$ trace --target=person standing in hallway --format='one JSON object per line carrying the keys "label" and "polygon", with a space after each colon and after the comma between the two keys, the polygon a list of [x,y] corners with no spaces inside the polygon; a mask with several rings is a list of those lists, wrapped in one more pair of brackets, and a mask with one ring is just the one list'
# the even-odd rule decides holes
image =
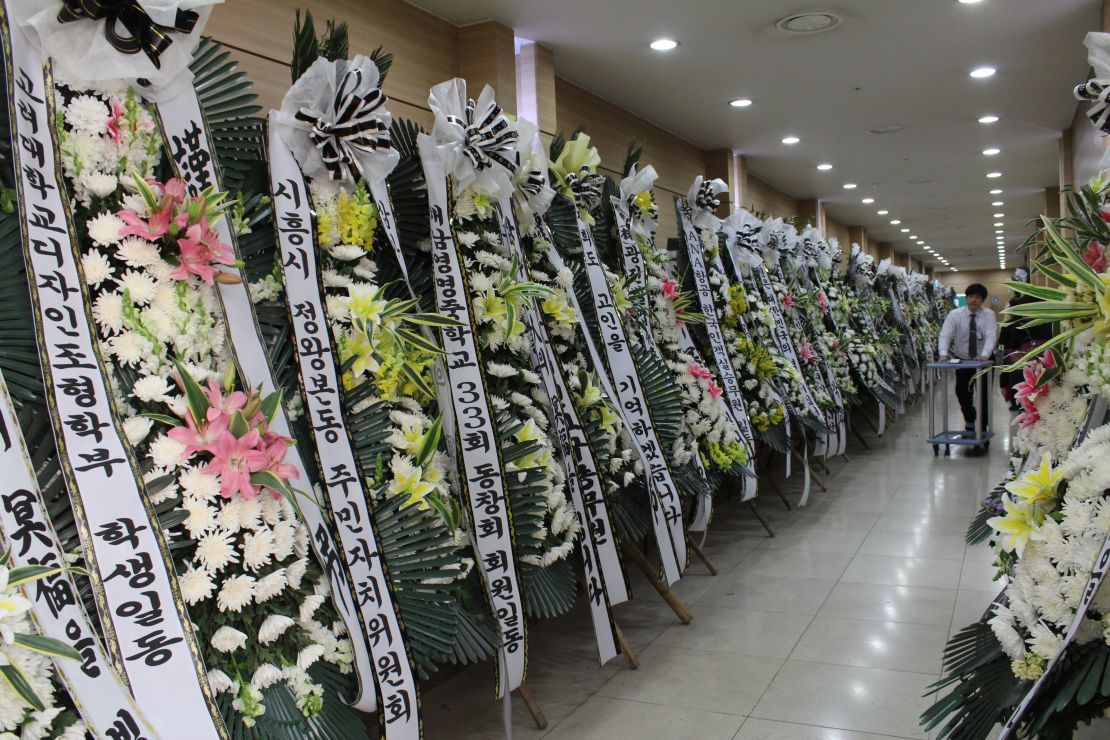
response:
{"label": "person standing in hallway", "polygon": [[[972,283],[965,291],[967,305],[951,310],[945,320],[939,335],[938,351],[941,361],[947,361],[953,357],[963,360],[989,360],[993,353],[998,339],[998,325],[993,311],[982,306],[989,293],[983,284]],[[975,389],[972,384],[976,369],[956,369],[956,394],[965,422],[965,430],[974,431],[977,412],[974,402]],[[988,400],[991,389],[985,385],[980,411],[986,423],[989,406]]]}

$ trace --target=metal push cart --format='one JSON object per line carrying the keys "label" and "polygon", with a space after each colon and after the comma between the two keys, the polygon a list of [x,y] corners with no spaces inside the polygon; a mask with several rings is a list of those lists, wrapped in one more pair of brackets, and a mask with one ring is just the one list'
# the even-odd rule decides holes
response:
{"label": "metal push cart", "polygon": [[[989,393],[994,381],[994,364],[992,360],[978,361],[962,360],[958,362],[932,362],[927,365],[929,382],[929,443],[933,445],[934,456],[938,456],[941,444],[945,447],[944,456],[950,456],[950,445],[971,445],[989,451],[990,440],[995,435],[991,429]],[[956,370],[972,369],[978,371],[986,368],[986,372],[975,379],[976,386],[974,404],[978,411],[974,431],[949,428],[949,398],[948,394],[949,376],[954,376]],[[938,375],[940,379],[942,430],[938,432],[936,427],[937,385],[935,381]],[[984,412],[984,394],[986,394],[986,412]]]}

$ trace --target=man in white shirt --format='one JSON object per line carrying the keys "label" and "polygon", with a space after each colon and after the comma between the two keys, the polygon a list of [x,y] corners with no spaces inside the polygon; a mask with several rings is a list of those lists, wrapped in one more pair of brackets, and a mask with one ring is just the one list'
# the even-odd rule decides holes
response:
{"label": "man in white shirt", "polygon": [[[991,358],[998,339],[998,327],[994,312],[982,306],[988,295],[987,289],[982,284],[972,283],[965,291],[967,306],[951,310],[945,320],[939,335],[938,352],[941,361],[948,361],[952,356],[964,360],[986,360]],[[977,371],[973,369],[961,369],[956,371],[956,394],[964,417],[967,431],[974,430],[977,413],[974,403],[973,377]],[[987,385],[983,394],[981,410],[985,420],[989,410],[988,400],[991,389]]]}

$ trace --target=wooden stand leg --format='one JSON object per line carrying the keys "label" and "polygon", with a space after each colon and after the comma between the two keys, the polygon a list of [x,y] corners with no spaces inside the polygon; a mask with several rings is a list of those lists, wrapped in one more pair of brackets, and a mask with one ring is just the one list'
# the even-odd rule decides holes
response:
{"label": "wooden stand leg", "polygon": [[841,456],[846,464],[851,464],[852,461],[847,452],[843,452]]}
{"label": "wooden stand leg", "polygon": [[683,624],[689,624],[693,618],[692,614],[672,591],[640,550],[626,542],[622,544],[622,549],[625,555],[637,565]]}
{"label": "wooden stand leg", "polygon": [[715,565],[695,542],[687,535],[686,541],[688,546],[705,565],[712,575],[718,575],[718,571]]}
{"label": "wooden stand leg", "polygon": [[817,459],[826,475],[830,475],[831,472],[827,465],[826,459],[823,456]]}
{"label": "wooden stand leg", "polygon": [[765,482],[780,499],[785,507],[788,511],[793,509],[793,507],[782,491],[772,479],[769,477],[764,480]]}
{"label": "wooden stand leg", "polygon": [[617,642],[630,668],[634,670],[639,668],[640,664],[637,653],[628,642],[614,618],[613,625]]}
{"label": "wooden stand leg", "polygon": [[549,724],[540,705],[534,695],[526,684],[522,683],[517,690],[533,718],[538,729],[546,729]]}
{"label": "wooden stand leg", "polygon": [[827,491],[827,488],[821,478],[813,471],[812,466],[809,466],[803,457],[795,451],[791,452],[799,462],[809,468],[810,475],[814,483],[818,486],[821,491]]}
{"label": "wooden stand leg", "polygon": [[748,501],[747,504],[752,512],[756,517],[767,532],[770,537],[775,537],[776,535],[774,530],[763,516],[754,502],[755,501]]}

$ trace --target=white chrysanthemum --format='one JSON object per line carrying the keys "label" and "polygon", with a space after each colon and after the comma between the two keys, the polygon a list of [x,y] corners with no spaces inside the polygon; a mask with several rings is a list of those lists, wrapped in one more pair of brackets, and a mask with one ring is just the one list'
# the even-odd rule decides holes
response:
{"label": "white chrysanthemum", "polygon": [[182,505],[183,509],[188,512],[188,516],[184,522],[184,526],[189,532],[191,537],[195,539],[206,533],[216,525],[216,510],[208,504],[206,499],[186,497]]}
{"label": "white chrysanthemum", "polygon": [[133,393],[139,400],[150,403],[163,402],[166,396],[172,389],[167,379],[157,375],[149,375],[137,380],[133,386]]}
{"label": "white chrysanthemum", "polygon": [[301,605],[299,612],[299,618],[303,623],[311,618],[324,602],[324,596],[316,594],[305,596],[305,598]]}
{"label": "white chrysanthemum", "polygon": [[222,585],[217,598],[217,604],[220,610],[238,612],[251,603],[253,599],[255,586],[255,579],[248,575],[242,574],[226,579]]}
{"label": "white chrysanthemum", "polygon": [[213,692],[217,694],[226,692],[231,693],[235,693],[236,685],[228,675],[219,669],[208,671],[207,676],[208,683]]}
{"label": "white chrysanthemum", "polygon": [[67,727],[56,740],[85,740],[89,732],[86,724],[82,721],[76,721]]}
{"label": "white chrysanthemum", "polygon": [[130,236],[121,241],[116,250],[117,256],[130,266],[137,268],[148,267],[160,260],[160,254],[157,246],[141,238]]}
{"label": "white chrysanthemum", "polygon": [[203,536],[197,541],[196,555],[202,566],[212,573],[217,573],[223,568],[230,564],[238,561],[238,554],[233,546],[231,534],[220,531],[214,531]]}
{"label": "white chrysanthemum", "polygon": [[288,616],[276,614],[272,614],[265,619],[259,629],[258,636],[258,642],[263,645],[268,645],[276,641],[287,629],[295,624],[294,620]]}
{"label": "white chrysanthemum", "polygon": [[462,232],[457,235],[457,242],[463,247],[470,249],[479,241],[479,234],[472,232]]}
{"label": "white chrysanthemum", "polygon": [[150,342],[134,331],[125,331],[110,339],[110,350],[120,363],[126,366],[135,366],[142,362],[151,352]]}
{"label": "white chrysanthemum", "polygon": [[256,570],[268,564],[272,558],[274,550],[272,532],[267,529],[260,529],[245,536],[243,540],[243,564],[247,569]]}
{"label": "white chrysanthemum", "polygon": [[[295,540],[296,524],[292,521],[287,520],[274,525],[272,529],[272,544],[273,556],[279,561],[284,560],[294,554],[294,544]],[[266,497],[272,499],[272,497]]]}
{"label": "white chrysanthemum", "polygon": [[307,567],[307,559],[302,557],[286,567],[286,577],[289,587],[293,589],[298,589],[305,574]]}
{"label": "white chrysanthemum", "polygon": [[118,187],[118,180],[115,175],[96,172],[92,171],[81,173],[78,183],[92,195],[98,198],[104,198],[114,193]]}
{"label": "white chrysanthemum", "polygon": [[188,605],[192,606],[203,600],[210,598],[215,588],[215,583],[205,570],[190,568],[179,579],[182,597]]}
{"label": "white chrysanthemum", "polygon": [[220,482],[218,477],[204,472],[196,468],[190,468],[182,473],[179,479],[179,483],[183,492],[187,497],[202,501],[207,501],[216,497],[220,491]]}
{"label": "white chrysanthemum", "polygon": [[487,365],[487,372],[494,377],[503,378],[508,378],[516,376],[518,373],[517,369],[509,365],[493,362],[489,362]]}
{"label": "white chrysanthemum", "polygon": [[324,654],[325,650],[323,646],[317,644],[313,644],[307,646],[301,650],[297,657],[297,667],[302,670],[306,671]]}
{"label": "white chrysanthemum", "polygon": [[116,243],[121,240],[120,231],[125,225],[123,221],[114,214],[110,213],[103,213],[89,220],[87,227],[88,236],[97,246],[108,246]]}
{"label": "white chrysanthemum", "polygon": [[1051,661],[1059,654],[1063,647],[1063,639],[1042,622],[1031,626],[1028,642],[1030,650],[1046,660]]}
{"label": "white chrysanthemum", "polygon": [[155,466],[163,468],[175,468],[184,463],[186,447],[181,442],[163,434],[155,438],[149,449],[149,455]]}
{"label": "white chrysanthemum", "polygon": [[294,547],[294,554],[299,558],[304,558],[308,551],[309,541],[309,534],[307,526],[303,523],[298,526],[295,534]]}
{"label": "white chrysanthemum", "polygon": [[140,416],[134,416],[126,419],[122,424],[124,433],[129,443],[134,446],[140,444],[147,436],[152,428],[153,422],[151,419]]}
{"label": "white chrysanthemum", "polygon": [[359,259],[365,254],[365,250],[361,247],[356,245],[345,245],[340,244],[327,249],[330,256],[340,261],[347,262]]}
{"label": "white chrysanthemum", "polygon": [[237,532],[242,529],[255,530],[261,525],[261,506],[257,498],[251,499],[236,497],[224,502],[218,517],[219,525],[231,532]]}
{"label": "white chrysanthemum", "polygon": [[109,261],[101,252],[92,251],[85,254],[82,258],[82,267],[86,283],[91,286],[96,286],[113,276],[113,269]]}
{"label": "white chrysanthemum", "polygon": [[106,133],[111,114],[109,109],[105,103],[96,97],[89,95],[79,95],[69,102],[64,108],[64,118],[69,127],[83,133],[98,134]]}
{"label": "white chrysanthemum", "polygon": [[213,648],[222,653],[228,653],[242,648],[246,645],[247,635],[240,631],[228,626],[222,626],[210,637],[210,642]]}
{"label": "white chrysanthemum", "polygon": [[251,678],[250,682],[252,687],[258,690],[263,690],[273,685],[282,679],[282,672],[280,668],[270,663],[266,663],[257,668]]}
{"label": "white chrysanthemum", "polygon": [[93,305],[93,317],[103,333],[113,333],[121,331],[123,327],[123,307],[122,298],[118,293],[105,292],[98,296]]}
{"label": "white chrysanthemum", "polygon": [[116,280],[121,290],[126,290],[134,304],[142,306],[148,304],[154,296],[156,287],[154,281],[147,275],[136,270],[129,270]]}
{"label": "white chrysanthemum", "polygon": [[262,603],[279,594],[287,587],[287,576],[285,568],[277,568],[277,569],[258,580],[255,589],[255,599],[256,603]]}

